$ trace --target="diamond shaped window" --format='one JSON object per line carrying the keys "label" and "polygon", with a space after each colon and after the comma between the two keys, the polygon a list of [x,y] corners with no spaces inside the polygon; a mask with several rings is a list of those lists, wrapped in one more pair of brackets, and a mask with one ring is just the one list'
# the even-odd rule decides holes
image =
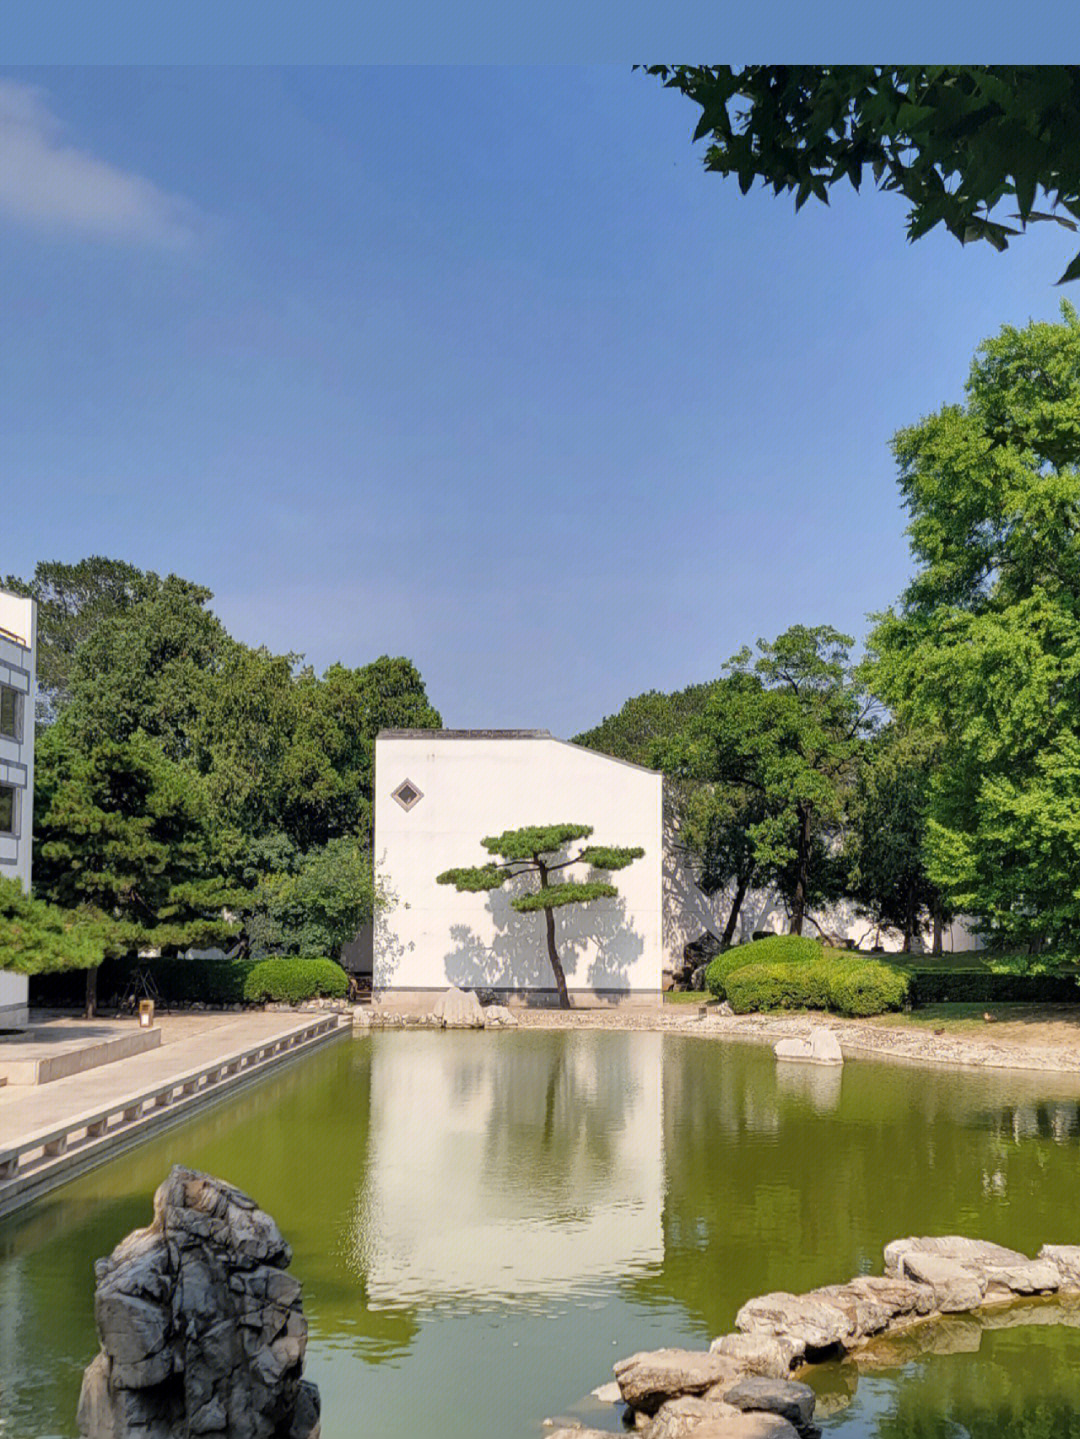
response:
{"label": "diamond shaped window", "polygon": [[423,796],[418,787],[409,780],[405,780],[392,792],[392,796],[405,811],[412,809]]}

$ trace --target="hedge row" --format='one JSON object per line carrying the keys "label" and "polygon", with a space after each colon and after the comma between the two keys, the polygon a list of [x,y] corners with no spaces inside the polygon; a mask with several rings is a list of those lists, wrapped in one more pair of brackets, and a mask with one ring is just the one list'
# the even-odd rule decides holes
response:
{"label": "hedge row", "polygon": [[[98,1001],[102,1008],[115,1007],[129,990],[133,971],[144,971],[152,977],[162,1006],[198,1003],[215,1006],[272,1001],[293,1003],[316,997],[344,997],[347,991],[347,975],[335,961],[327,959],[286,959],[246,960],[163,958],[143,959],[105,960],[98,973]],[[87,980],[82,970],[31,976],[29,1002],[32,1007],[82,1008]]]}
{"label": "hedge row", "polygon": [[908,998],[909,978],[904,971],[876,961],[836,957],[818,959],[808,963],[759,963],[746,965],[729,975],[726,982],[727,998],[736,1014],[783,1009],[812,1009],[827,1010],[850,1017],[863,1017],[901,1008]]}
{"label": "hedge row", "polygon": [[936,969],[911,967],[910,971],[910,1001],[917,1006],[942,1003],[1080,1003],[1080,986],[1075,975],[1022,974],[996,973],[986,969]]}

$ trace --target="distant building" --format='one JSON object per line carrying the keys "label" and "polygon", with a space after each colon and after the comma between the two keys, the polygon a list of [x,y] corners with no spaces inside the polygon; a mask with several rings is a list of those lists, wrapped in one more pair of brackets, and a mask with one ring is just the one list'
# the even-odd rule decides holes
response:
{"label": "distant building", "polygon": [[[543,914],[519,914],[510,908],[511,889],[468,894],[436,883],[438,874],[450,868],[482,865],[489,859],[481,838],[528,825],[575,823],[593,826],[592,844],[643,847],[645,856],[611,877],[619,896],[555,911],[557,943],[572,1001],[655,999],[661,993],[664,964],[662,910],[663,784],[661,774],[558,740],[546,731],[389,730],[376,738],[374,871],[383,899],[375,923],[373,988],[377,1001],[421,1004],[450,985],[555,1003],[555,987],[546,953]],[[569,872],[577,879],[589,877],[587,865]]]}
{"label": "distant building", "polygon": [[[28,891],[31,879],[33,804],[36,647],[36,606],[34,601],[0,590],[0,876],[18,879]],[[3,955],[0,951],[0,1027],[27,1023],[28,978],[3,971]]]}
{"label": "distant building", "polygon": [[[380,898],[374,926],[343,952],[343,963],[365,978],[370,971],[375,1001],[401,1008],[425,1008],[435,993],[453,985],[535,1003],[556,1003],[541,915],[511,910],[512,888],[465,894],[435,881],[444,869],[482,865],[489,859],[480,839],[519,827],[567,822],[593,825],[592,843],[643,847],[645,857],[612,876],[619,897],[555,911],[556,938],[572,1002],[654,1000],[684,966],[686,944],[724,931],[732,900],[731,889],[706,897],[697,886],[674,813],[665,811],[662,774],[553,737],[547,730],[387,730],[376,740],[374,861]],[[900,934],[880,930],[846,899],[817,910],[803,932],[839,944],[899,949]],[[733,942],[747,943],[757,934],[786,932],[790,921],[781,895],[775,889],[756,889],[744,897]],[[960,919],[946,929],[945,950],[970,950],[978,943]],[[918,937],[916,948],[929,948],[929,935]],[[588,877],[585,865],[570,875]]]}

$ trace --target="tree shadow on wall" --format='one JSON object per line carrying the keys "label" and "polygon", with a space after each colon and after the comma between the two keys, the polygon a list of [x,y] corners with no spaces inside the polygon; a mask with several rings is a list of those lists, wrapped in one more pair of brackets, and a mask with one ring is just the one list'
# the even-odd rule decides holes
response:
{"label": "tree shadow on wall", "polygon": [[390,987],[405,955],[415,949],[415,944],[412,940],[407,943],[402,940],[392,919],[394,913],[402,904],[400,895],[385,875],[385,850],[379,867],[377,895],[373,927],[373,985],[376,989]]}
{"label": "tree shadow on wall", "polygon": [[[461,989],[517,991],[528,1001],[544,1005],[549,997],[530,992],[555,989],[555,981],[546,950],[545,915],[541,912],[520,914],[511,908],[511,900],[528,890],[512,885],[489,893],[486,904],[496,934],[489,943],[466,922],[450,926],[455,948],[444,958],[448,981]],[[625,900],[620,896],[554,910],[556,946],[570,989],[618,992],[629,992],[629,972],[644,953],[644,939],[628,921]],[[591,870],[588,879],[606,878],[606,874]]]}

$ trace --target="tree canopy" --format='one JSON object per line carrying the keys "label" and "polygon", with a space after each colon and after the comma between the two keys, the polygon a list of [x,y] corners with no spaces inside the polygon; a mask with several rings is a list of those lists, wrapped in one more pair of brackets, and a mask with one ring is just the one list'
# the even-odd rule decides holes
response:
{"label": "tree canopy", "polygon": [[515,897],[509,902],[516,913],[545,912],[548,955],[562,1008],[570,1008],[566,979],[555,941],[554,910],[571,904],[582,904],[618,895],[617,887],[604,880],[552,880],[551,876],[579,863],[608,872],[621,870],[644,855],[643,848],[587,845],[570,855],[565,854],[569,845],[592,835],[592,826],[570,823],[522,827],[480,840],[494,860],[482,866],[449,869],[436,877],[439,884],[452,884],[460,892],[495,891],[513,879],[536,876],[539,888]]}
{"label": "tree canopy", "polygon": [[0,877],[0,951],[5,969],[28,975],[74,969],[93,969],[100,964],[112,937],[112,927],[86,908],[65,909],[25,893],[20,881]]}
{"label": "tree canopy", "polygon": [[1080,409],[1080,319],[1065,303],[1060,324],[1032,323],[1022,329],[1007,327],[980,347],[970,373],[965,404],[947,406],[897,435],[894,442],[918,570],[897,608],[880,617],[870,643],[876,654],[873,684],[905,726],[931,736],[940,753],[930,788],[926,841],[927,874],[957,910],[975,915],[988,935],[1013,946],[1054,945],[1074,952],[1080,920]]}
{"label": "tree canopy", "polygon": [[731,681],[715,690],[702,712],[658,752],[666,770],[716,787],[728,797],[729,845],[735,854],[736,875],[744,875],[742,894],[751,880],[777,883],[789,906],[791,933],[800,934],[811,903],[831,897],[839,883],[835,857],[872,707],[849,656],[853,639],[826,626],[810,627],[796,625],[773,641],[758,640],[756,654],[745,648],[728,665]]}
{"label": "tree canopy", "polygon": [[[736,177],[744,195],[758,179],[778,194],[794,191],[797,210],[812,196],[827,204],[830,188],[847,180],[857,191],[868,172],[881,189],[898,192],[909,201],[908,234],[913,241],[940,224],[963,243],[983,239],[1001,251],[1030,222],[1051,220],[1075,231],[1080,213],[1080,67],[1069,65],[945,66],[800,65],[678,66],[652,65],[643,68],[702,108],[693,140],[706,140],[705,169]],[[1061,282],[1080,278],[1080,253],[1061,275]]]}

